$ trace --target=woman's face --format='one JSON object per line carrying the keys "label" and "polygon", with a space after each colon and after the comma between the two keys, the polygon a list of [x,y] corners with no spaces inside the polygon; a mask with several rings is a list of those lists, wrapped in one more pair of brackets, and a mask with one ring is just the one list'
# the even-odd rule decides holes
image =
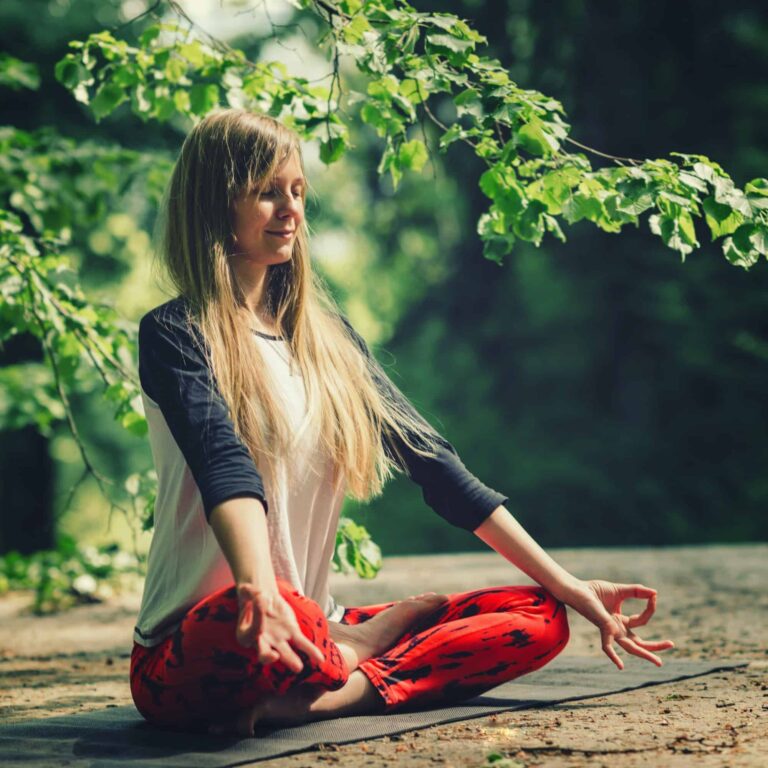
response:
{"label": "woman's face", "polygon": [[305,183],[298,156],[295,151],[279,169],[259,197],[256,192],[242,194],[233,202],[233,257],[239,261],[267,265],[285,262],[291,258],[297,230],[303,220],[304,214],[303,196]]}

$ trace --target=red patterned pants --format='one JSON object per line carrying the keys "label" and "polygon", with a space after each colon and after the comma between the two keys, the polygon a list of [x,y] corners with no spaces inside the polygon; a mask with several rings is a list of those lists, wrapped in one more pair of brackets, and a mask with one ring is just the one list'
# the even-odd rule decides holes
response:
{"label": "red patterned pants", "polygon": [[[415,706],[463,701],[545,665],[564,648],[570,636],[565,607],[540,586],[499,586],[451,594],[449,600],[408,629],[388,652],[364,662],[359,667],[383,698],[387,712]],[[343,687],[349,676],[347,665],[329,634],[328,623],[319,605],[278,579],[280,592],[293,608],[303,633],[325,653],[325,662],[317,663],[298,650],[305,667],[299,674],[288,670],[281,661],[262,666],[256,659],[254,649],[242,647],[234,637],[238,611],[235,586],[223,588],[205,598],[186,613],[179,628],[158,645],[148,648],[134,643],[130,671],[131,690],[136,707],[146,720],[166,728],[197,729],[255,704],[264,694],[280,694],[304,684],[335,690]],[[346,608],[341,624],[359,624],[394,604],[390,603]]]}

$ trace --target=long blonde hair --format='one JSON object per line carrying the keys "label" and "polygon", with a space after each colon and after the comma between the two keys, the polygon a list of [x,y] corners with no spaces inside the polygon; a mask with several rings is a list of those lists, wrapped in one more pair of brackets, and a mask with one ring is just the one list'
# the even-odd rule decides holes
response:
{"label": "long blonde hair", "polygon": [[[260,193],[290,154],[296,151],[303,171],[304,166],[298,134],[271,117],[238,109],[224,109],[211,112],[192,129],[182,146],[163,201],[155,233],[155,252],[164,273],[187,307],[187,322],[196,325],[205,340],[205,352],[219,391],[228,406],[237,433],[268,482],[274,477],[275,461],[290,455],[295,436],[275,395],[260,350],[253,338],[253,315],[246,304],[230,264],[233,201],[242,191],[255,189]],[[388,386],[381,387],[381,369],[339,311],[331,295],[311,266],[306,220],[302,221],[295,238],[291,260],[268,266],[264,298],[279,335],[285,338],[303,379],[307,401],[306,427],[319,437],[319,447],[333,458],[334,483],[343,477],[348,494],[362,502],[380,494],[395,469],[408,470],[392,438],[396,436],[422,456],[433,456],[442,439],[414,409],[406,407]]]}

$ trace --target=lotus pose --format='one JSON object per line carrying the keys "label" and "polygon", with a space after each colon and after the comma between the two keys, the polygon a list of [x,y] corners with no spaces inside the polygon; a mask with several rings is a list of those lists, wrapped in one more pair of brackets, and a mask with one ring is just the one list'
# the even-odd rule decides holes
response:
{"label": "lotus pose", "polygon": [[[135,629],[130,674],[132,697],[143,718],[162,727],[252,734],[256,723],[278,724],[460,701],[544,666],[566,646],[569,636],[566,605],[597,626],[605,654],[622,669],[616,646],[660,666],[658,652],[673,647],[672,641],[645,642],[633,632],[655,613],[656,591],[642,585],[577,580],[549,557],[506,510],[507,497],[485,485],[466,469],[452,445],[432,428],[390,380],[312,269],[304,211],[307,187],[298,135],[275,119],[241,110],[213,111],[189,132],[174,169],[159,217],[159,257],[175,297],[143,316],[139,328],[139,373],[158,487],[146,582]],[[364,501],[380,493],[393,472],[403,472],[421,487],[425,503],[448,523],[472,532],[537,583],[523,586],[504,585],[449,594],[426,593],[385,604],[342,607],[330,595],[328,580],[340,510],[345,494]],[[621,603],[630,597],[647,601],[643,612],[624,616]]]}

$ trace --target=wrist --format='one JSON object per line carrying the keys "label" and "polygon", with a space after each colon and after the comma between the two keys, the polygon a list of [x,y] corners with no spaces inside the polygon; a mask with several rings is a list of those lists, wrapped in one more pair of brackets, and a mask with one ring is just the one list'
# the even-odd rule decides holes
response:
{"label": "wrist", "polygon": [[234,578],[236,587],[246,586],[249,590],[255,594],[274,595],[279,593],[277,582],[274,574],[255,572],[249,570],[245,570],[241,572],[234,574]]}
{"label": "wrist", "polygon": [[252,605],[257,612],[263,614],[269,614],[274,612],[275,606],[280,598],[280,593],[276,585],[274,590],[267,586],[256,587],[252,582],[245,581],[237,584],[236,586],[238,602],[241,608],[247,604]]}
{"label": "wrist", "polygon": [[575,602],[582,600],[589,591],[586,582],[568,573],[560,579],[557,585],[549,590],[553,596],[561,602],[569,605]]}

